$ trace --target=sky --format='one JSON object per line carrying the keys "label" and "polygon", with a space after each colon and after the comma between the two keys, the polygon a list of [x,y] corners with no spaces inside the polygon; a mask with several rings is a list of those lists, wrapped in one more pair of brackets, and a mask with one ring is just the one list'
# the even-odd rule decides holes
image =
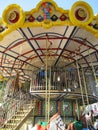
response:
{"label": "sky", "polygon": [[[0,17],[2,17],[2,14],[4,10],[8,5],[13,4],[17,4],[21,6],[24,11],[29,11],[34,8],[36,7],[36,5],[42,0],[0,0]],[[70,9],[73,4],[74,3],[78,0],[54,0],[57,4],[58,6],[64,8],[62,9],[68,10],[66,9],[70,10]],[[89,3],[92,8],[94,12],[94,14],[97,14],[98,12],[98,0],[83,0],[88,3]]]}

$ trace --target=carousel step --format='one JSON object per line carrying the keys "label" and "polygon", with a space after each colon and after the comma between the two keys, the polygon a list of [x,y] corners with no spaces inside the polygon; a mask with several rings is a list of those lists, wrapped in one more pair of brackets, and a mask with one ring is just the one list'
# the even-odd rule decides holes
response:
{"label": "carousel step", "polygon": [[29,111],[26,109],[25,110],[21,110],[16,113],[24,113]]}
{"label": "carousel step", "polygon": [[10,119],[10,121],[18,121],[22,119],[20,118],[14,118]]}
{"label": "carousel step", "polygon": [[16,126],[17,123],[7,123],[6,126]]}
{"label": "carousel step", "polygon": [[20,114],[16,114],[15,117],[24,117],[26,115],[22,113]]}
{"label": "carousel step", "polygon": [[23,112],[20,111],[15,114],[17,115],[26,115],[29,111],[28,110]]}

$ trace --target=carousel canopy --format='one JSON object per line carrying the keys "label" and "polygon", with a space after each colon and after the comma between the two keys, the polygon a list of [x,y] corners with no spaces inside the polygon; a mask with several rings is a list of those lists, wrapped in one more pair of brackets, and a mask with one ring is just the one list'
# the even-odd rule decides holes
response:
{"label": "carousel canopy", "polygon": [[79,1],[73,4],[70,10],[65,10],[61,8],[52,0],[42,0],[35,8],[29,11],[25,11],[18,5],[14,4],[7,6],[3,12],[2,17],[0,21],[0,54],[1,52],[0,59],[0,69],[1,73],[4,77],[13,76],[20,72],[20,80],[30,80],[32,74],[31,72],[35,71],[46,65],[46,60],[48,66],[60,67],[62,68],[70,66],[76,67],[75,63],[78,61],[79,67],[83,67],[86,73],[90,73],[93,71],[97,76],[98,72],[98,15],[94,16],[93,11],[90,5],[83,1]]}

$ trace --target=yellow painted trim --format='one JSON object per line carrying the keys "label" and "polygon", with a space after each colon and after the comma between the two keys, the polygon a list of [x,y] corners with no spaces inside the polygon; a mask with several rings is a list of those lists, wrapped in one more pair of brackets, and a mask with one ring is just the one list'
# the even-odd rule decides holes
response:
{"label": "yellow painted trim", "polygon": [[[23,10],[19,5],[13,4],[8,6],[4,11],[2,17],[2,24],[0,21],[0,25],[3,24],[6,29],[4,31],[0,32],[0,40],[1,40],[7,35],[11,32],[19,28],[20,27],[42,27],[46,29],[51,28],[53,26],[77,26],[82,28],[92,33],[97,37],[98,37],[98,29],[96,29],[91,26],[88,25],[94,21],[92,20],[94,20],[98,21],[97,18],[98,20],[98,15],[96,16],[94,16],[93,11],[89,4],[83,1],[79,1],[73,4],[72,8],[69,10],[65,10],[57,6],[57,4],[52,0],[42,0],[37,4],[36,8],[32,9],[31,11],[25,12]],[[36,21],[32,22],[29,22],[25,21],[27,15],[33,14],[32,15],[38,12],[39,12],[40,7],[43,2],[50,2],[54,7],[56,11],[61,13],[62,14],[67,14],[69,18],[70,19],[68,19],[64,21],[54,21],[56,22],[49,20],[45,20],[41,22]],[[82,22],[78,20],[74,17],[74,12],[73,10],[78,6],[82,6],[87,9],[88,13],[89,11],[89,16],[90,16],[87,21]],[[20,19],[14,24],[10,24],[7,20],[7,16],[9,11],[13,10],[14,8],[18,10],[20,15]]]}
{"label": "yellow painted trim", "polygon": [[[63,23],[64,23],[64,22],[60,21],[62,22],[59,21],[57,22],[53,22],[50,20],[45,21],[47,20],[42,21],[44,22],[32,22],[34,23],[29,22],[25,22],[23,26],[24,27],[28,27],[30,24],[30,28],[32,26],[36,27],[37,25],[38,27],[41,26],[45,28],[51,28],[53,26],[62,25],[62,24]],[[61,13],[67,14],[70,12],[67,10],[65,10],[57,6],[57,4],[52,0],[41,0],[43,1],[39,2],[37,6],[35,6],[37,7],[28,12],[25,12],[25,15],[31,14],[35,14],[34,13],[38,12],[40,7],[43,2],[48,2],[52,3],[52,4],[55,8],[55,10]],[[63,24],[64,25],[66,25],[66,21],[65,22],[65,24]]]}
{"label": "yellow painted trim", "polygon": [[[20,6],[16,4],[11,4],[13,5],[9,5],[4,11],[2,15],[2,20],[5,25],[6,26],[10,28],[15,28],[11,30],[13,30],[17,28],[18,27],[22,26],[24,22],[25,18],[25,14]],[[12,24],[8,23],[7,16],[8,16],[8,12],[9,12],[14,9],[17,9],[19,12],[19,17],[20,17],[18,21],[17,22]]]}
{"label": "yellow painted trim", "polygon": [[[83,25],[83,26],[88,25],[93,19],[93,15],[94,17],[93,12],[93,11],[89,4],[85,3],[87,2],[81,1],[77,1],[79,2],[74,3],[70,11],[69,10],[69,15],[70,19],[74,25],[80,26]],[[83,7],[87,9],[89,13],[89,19],[88,20],[84,22],[80,21],[77,19],[76,18],[74,14],[74,12],[76,8],[77,7],[79,7],[77,6]]]}

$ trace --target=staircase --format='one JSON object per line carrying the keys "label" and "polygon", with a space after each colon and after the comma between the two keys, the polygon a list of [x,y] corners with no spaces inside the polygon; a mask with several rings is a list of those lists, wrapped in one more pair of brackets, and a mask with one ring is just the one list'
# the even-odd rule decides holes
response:
{"label": "staircase", "polygon": [[19,112],[15,112],[17,113],[8,121],[7,120],[7,124],[6,122],[3,128],[0,128],[0,130],[19,130],[19,129],[23,124],[26,119],[27,119],[31,112],[33,112],[35,104],[35,101],[32,102],[34,103],[27,103],[21,107],[18,111]]}

